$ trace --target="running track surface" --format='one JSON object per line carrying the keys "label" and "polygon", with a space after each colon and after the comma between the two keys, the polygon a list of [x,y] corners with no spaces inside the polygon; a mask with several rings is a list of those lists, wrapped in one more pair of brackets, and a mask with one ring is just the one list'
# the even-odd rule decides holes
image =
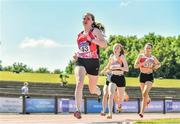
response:
{"label": "running track surface", "polygon": [[136,121],[139,120],[149,120],[153,119],[172,118],[180,118],[180,113],[170,113],[166,114],[156,113],[146,113],[144,116],[144,118],[139,118],[139,116],[137,114],[133,113],[124,113],[120,114],[115,114],[113,115],[113,119],[106,119],[106,116],[101,116],[98,114],[90,114],[82,115],[82,119],[78,119],[74,118],[73,114],[60,114],[56,115],[50,114],[30,114],[26,115],[18,114],[0,114],[0,124],[131,124]]}

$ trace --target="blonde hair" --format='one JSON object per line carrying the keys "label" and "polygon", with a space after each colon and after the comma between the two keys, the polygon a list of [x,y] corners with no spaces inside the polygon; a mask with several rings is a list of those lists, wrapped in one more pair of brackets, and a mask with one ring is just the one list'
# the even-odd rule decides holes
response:
{"label": "blonde hair", "polygon": [[[147,45],[152,47],[150,48],[153,48],[153,45],[149,42],[145,44],[144,47],[145,49],[145,45],[146,47]],[[141,49],[139,53],[141,54],[145,53],[145,50],[143,49],[142,51]]]}
{"label": "blonde hair", "polygon": [[23,82],[25,83],[23,84],[27,86],[28,84],[28,82]]}
{"label": "blonde hair", "polygon": [[152,49],[153,47],[153,45],[152,44],[148,42],[148,43],[145,44],[146,47],[146,45],[151,46]]}

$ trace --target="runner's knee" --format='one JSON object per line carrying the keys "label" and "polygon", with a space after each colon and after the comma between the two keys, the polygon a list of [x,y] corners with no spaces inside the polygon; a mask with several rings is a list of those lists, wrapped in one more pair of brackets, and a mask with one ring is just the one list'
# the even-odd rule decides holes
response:
{"label": "runner's knee", "polygon": [[78,83],[77,81],[76,88],[76,89],[81,90],[83,89],[83,82],[79,81]]}

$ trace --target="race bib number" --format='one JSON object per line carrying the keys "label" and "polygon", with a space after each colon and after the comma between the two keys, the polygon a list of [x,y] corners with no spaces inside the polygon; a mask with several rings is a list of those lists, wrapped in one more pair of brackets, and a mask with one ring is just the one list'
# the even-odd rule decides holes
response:
{"label": "race bib number", "polygon": [[85,42],[81,42],[79,45],[79,49],[83,52],[90,52],[90,50],[89,43]]}
{"label": "race bib number", "polygon": [[151,59],[147,59],[145,62],[144,67],[153,67],[154,62],[155,61]]}

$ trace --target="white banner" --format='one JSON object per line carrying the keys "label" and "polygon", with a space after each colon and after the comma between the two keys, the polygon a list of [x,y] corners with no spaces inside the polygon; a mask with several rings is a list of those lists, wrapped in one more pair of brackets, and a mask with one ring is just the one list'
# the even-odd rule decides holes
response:
{"label": "white banner", "polygon": [[[75,112],[76,110],[75,100],[62,98],[60,99],[58,99],[58,112]],[[82,100],[81,108],[81,112],[84,112],[84,100]]]}
{"label": "white banner", "polygon": [[0,112],[18,112],[18,113],[22,112],[22,98],[12,98],[0,97]]}

